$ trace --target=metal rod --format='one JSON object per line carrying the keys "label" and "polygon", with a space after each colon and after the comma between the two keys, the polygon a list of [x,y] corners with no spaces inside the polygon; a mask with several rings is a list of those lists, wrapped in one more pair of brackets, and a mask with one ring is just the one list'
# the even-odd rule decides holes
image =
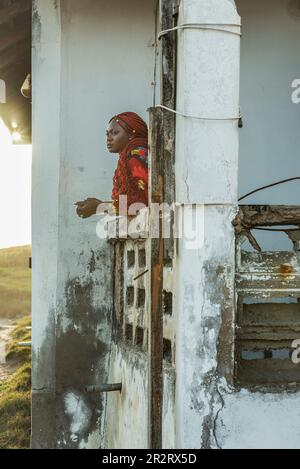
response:
{"label": "metal rod", "polygon": [[20,347],[32,347],[32,342],[19,342],[18,345]]}
{"label": "metal rod", "polygon": [[148,268],[147,270],[141,273],[135,277],[134,276],[133,281],[135,281],[150,271],[149,270]]}
{"label": "metal rod", "polygon": [[98,392],[110,392],[117,391],[121,392],[122,388],[122,383],[116,383],[112,384],[102,384],[86,386],[85,388],[85,392],[89,393]]}

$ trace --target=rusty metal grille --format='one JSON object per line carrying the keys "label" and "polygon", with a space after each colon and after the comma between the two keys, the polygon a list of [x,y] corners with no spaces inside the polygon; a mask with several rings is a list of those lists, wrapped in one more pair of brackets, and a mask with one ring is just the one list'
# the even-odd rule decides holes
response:
{"label": "rusty metal grille", "polygon": [[[115,240],[114,245],[115,254],[114,271],[115,282],[114,289],[115,309],[116,337],[131,346],[136,347],[146,352],[148,348],[148,326],[150,306],[150,280],[149,257],[150,239],[138,240]],[[164,268],[163,281],[163,329],[164,341],[163,354],[165,363],[174,365],[175,359],[175,340],[173,306],[173,268],[171,263],[167,262]]]}
{"label": "rusty metal grille", "polygon": [[236,319],[235,364],[235,378],[236,384],[247,387],[278,386],[283,386],[300,383],[300,364],[293,363],[292,356],[294,349],[292,344],[295,339],[300,339],[300,249],[299,244],[300,230],[294,230],[283,229],[292,241],[293,251],[259,252],[248,252],[242,249],[245,238],[242,234],[236,237],[236,294],[237,298]]}

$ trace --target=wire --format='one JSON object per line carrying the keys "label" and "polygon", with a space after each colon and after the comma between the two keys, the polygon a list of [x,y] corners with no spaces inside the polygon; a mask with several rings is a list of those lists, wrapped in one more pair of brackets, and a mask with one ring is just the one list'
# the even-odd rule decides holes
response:
{"label": "wire", "polygon": [[158,40],[160,40],[162,36],[163,36],[171,32],[187,29],[192,29],[207,30],[227,33],[235,35],[242,36],[243,35],[239,32],[227,30],[222,28],[218,28],[218,26],[233,27],[239,27],[239,28],[243,25],[236,23],[229,24],[221,23],[191,23],[189,24],[184,24],[165,30],[161,31],[158,35]]}
{"label": "wire", "polygon": [[283,231],[288,232],[299,231],[300,229],[300,228],[270,228],[256,227],[251,229],[255,230],[268,231],[277,232],[281,232]]}
{"label": "wire", "polygon": [[291,181],[296,180],[300,180],[300,175],[299,177],[295,177],[286,179],[264,186],[258,188],[246,194],[237,200],[240,201],[253,194],[257,192],[274,186],[285,183]]}
{"label": "wire", "polygon": [[195,119],[211,121],[238,120],[242,117],[241,116],[237,117],[219,118],[210,118],[198,116],[196,116],[185,114],[167,107],[162,105],[156,105],[155,107],[161,108],[168,111],[181,116],[183,117]]}

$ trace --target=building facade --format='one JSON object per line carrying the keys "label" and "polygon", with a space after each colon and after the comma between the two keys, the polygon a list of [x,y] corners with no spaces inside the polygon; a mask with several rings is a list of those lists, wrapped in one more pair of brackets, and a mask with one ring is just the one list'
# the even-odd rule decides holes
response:
{"label": "building facade", "polygon": [[[300,65],[296,45],[300,30],[299,7],[296,1],[240,0],[123,1],[35,0],[33,12],[33,345],[32,440],[33,448],[215,448],[300,447],[298,412],[300,368],[292,357],[294,340],[300,338],[299,305],[299,185],[296,180],[250,196],[241,208],[238,198],[258,187],[298,175],[299,109],[292,97]],[[86,197],[109,198],[115,162],[105,152],[105,130],[109,118],[126,110],[139,112],[150,124],[151,202],[174,204],[174,216],[192,230],[177,238],[164,240],[160,226],[158,238],[151,237],[154,210],[143,218],[146,234],[143,239],[112,237],[99,239],[99,216],[85,221],[76,217],[74,203]],[[261,231],[265,227],[282,231]]]}

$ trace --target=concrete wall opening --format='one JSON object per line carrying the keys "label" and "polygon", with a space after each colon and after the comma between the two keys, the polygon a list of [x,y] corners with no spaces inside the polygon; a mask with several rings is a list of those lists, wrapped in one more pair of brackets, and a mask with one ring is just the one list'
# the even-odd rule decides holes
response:
{"label": "concrete wall opening", "polygon": [[[139,446],[145,446],[146,432],[142,433],[134,427],[130,433],[117,414],[118,401],[114,409],[116,418],[103,421],[108,398],[103,394],[85,394],[83,390],[86,385],[108,382],[111,346],[113,313],[113,289],[112,252],[106,240],[97,238],[97,216],[85,222],[76,216],[74,203],[87,197],[110,200],[113,175],[117,162],[106,150],[105,133],[109,119],[120,112],[135,111],[148,121],[147,109],[153,104],[155,97],[155,63],[156,0],[139,1],[69,0],[59,2],[36,0],[33,19],[33,173],[33,256],[35,260],[33,272],[33,349],[36,353],[33,365],[33,447],[99,447],[106,423],[108,428],[104,435],[109,444],[118,444],[118,435],[133,442],[136,433]],[[144,339],[141,329],[134,330],[129,320],[124,327],[125,338],[140,346]],[[128,308],[132,301],[138,301],[139,309],[143,308],[144,292],[140,291],[138,297],[132,297],[132,290],[127,291]],[[140,255],[137,251],[133,259],[129,253],[127,260],[130,265],[137,264]],[[121,364],[116,361],[114,370],[119,380],[122,373]],[[73,404],[77,398],[83,403],[79,416]],[[135,410],[123,416],[134,425]],[[74,414],[81,423],[74,432]],[[47,265],[45,277],[45,259],[52,259]],[[139,262],[143,264],[142,253]]]}
{"label": "concrete wall opening", "polygon": [[[300,175],[299,153],[300,135],[299,131],[300,119],[300,105],[292,102],[292,82],[300,76],[300,59],[297,46],[300,40],[300,22],[299,18],[300,6],[298,0],[254,0],[250,2],[246,0],[237,0],[236,4],[242,19],[241,58],[240,102],[244,126],[240,131],[239,188],[240,196],[256,188],[278,180]],[[246,203],[269,204],[299,204],[300,188],[299,181],[295,181],[254,194],[245,200]]]}

